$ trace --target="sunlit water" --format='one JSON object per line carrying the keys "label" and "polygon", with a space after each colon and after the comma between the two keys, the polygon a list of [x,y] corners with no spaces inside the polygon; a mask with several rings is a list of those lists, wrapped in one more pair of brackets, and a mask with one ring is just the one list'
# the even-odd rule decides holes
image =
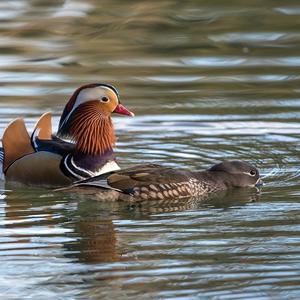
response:
{"label": "sunlit water", "polygon": [[41,1],[0,1],[0,132],[15,117],[24,116],[30,130],[42,112],[53,111],[55,128],[64,105],[73,90],[84,83],[99,82],[112,83],[119,89],[123,103],[136,113],[136,118],[114,118],[118,138],[117,153],[120,164],[124,167],[140,163],[157,163],[189,169],[204,169],[223,159],[245,159],[260,168],[266,185],[260,190],[236,190],[216,198],[178,203],[130,205],[123,203],[110,204],[98,202],[88,195],[68,195],[40,189],[12,189],[3,183],[0,204],[0,299],[145,299],[300,299],[300,263],[299,149],[300,141],[300,7],[297,1],[215,1],[77,1],[73,0]]}

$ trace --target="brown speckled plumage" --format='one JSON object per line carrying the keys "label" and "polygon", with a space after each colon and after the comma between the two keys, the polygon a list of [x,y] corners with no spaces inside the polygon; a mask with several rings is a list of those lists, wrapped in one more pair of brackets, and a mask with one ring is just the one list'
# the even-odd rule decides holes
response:
{"label": "brown speckled plumage", "polygon": [[[145,165],[141,165],[103,175],[79,182],[74,185],[77,187],[97,187],[100,194],[106,191],[111,190],[117,192],[115,200],[129,200],[133,201],[146,200],[161,200],[182,199],[188,197],[201,196],[235,187],[241,187],[254,186],[260,182],[259,172],[255,167],[247,163],[239,161],[225,161],[225,162],[214,166],[210,169],[205,171],[196,172],[174,169],[153,164]],[[104,195],[103,200],[106,200]]]}

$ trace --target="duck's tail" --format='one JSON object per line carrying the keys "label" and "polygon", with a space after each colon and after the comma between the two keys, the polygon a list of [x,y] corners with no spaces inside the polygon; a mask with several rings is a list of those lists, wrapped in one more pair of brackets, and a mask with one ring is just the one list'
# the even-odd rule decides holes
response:
{"label": "duck's tail", "polygon": [[4,156],[4,150],[1,146],[0,148],[0,180],[4,180],[5,179],[3,170]]}

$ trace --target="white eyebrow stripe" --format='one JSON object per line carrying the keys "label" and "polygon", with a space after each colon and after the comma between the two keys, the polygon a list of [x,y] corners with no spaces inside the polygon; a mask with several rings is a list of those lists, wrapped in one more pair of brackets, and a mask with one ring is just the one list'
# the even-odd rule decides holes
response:
{"label": "white eyebrow stripe", "polygon": [[106,89],[112,91],[115,95],[116,93],[113,89],[108,87],[109,86],[101,86],[101,88]]}
{"label": "white eyebrow stripe", "polygon": [[257,174],[256,173],[253,175],[250,174],[250,172],[242,172],[242,173],[253,177]]}
{"label": "white eyebrow stripe", "polygon": [[88,101],[100,99],[101,96],[103,96],[103,90],[107,90],[113,92],[115,95],[116,93],[111,88],[104,86],[98,86],[96,87],[90,88],[86,88],[80,91],[77,97],[72,110],[70,113],[80,105]]}
{"label": "white eyebrow stripe", "polygon": [[116,94],[115,91],[110,88],[106,86],[98,86],[96,87],[82,89],[77,96],[76,100],[71,111],[69,112],[62,125],[61,126],[61,127],[66,123],[70,116],[76,108],[80,105],[84,103],[93,100],[91,99],[98,100],[99,98],[103,93],[103,89],[105,89],[111,91],[115,94]]}
{"label": "white eyebrow stripe", "polygon": [[73,107],[72,111],[78,107],[81,104],[94,99],[94,100],[99,99],[99,98],[103,93],[103,87],[95,87],[91,88],[86,88],[80,91],[77,97]]}

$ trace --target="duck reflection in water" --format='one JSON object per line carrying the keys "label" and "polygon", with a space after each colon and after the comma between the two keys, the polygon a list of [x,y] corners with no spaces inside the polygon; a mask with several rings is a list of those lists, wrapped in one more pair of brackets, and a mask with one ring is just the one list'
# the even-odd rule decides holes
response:
{"label": "duck reflection in water", "polygon": [[[80,202],[77,213],[79,214],[72,225],[73,229],[72,236],[77,236],[77,240],[63,245],[68,250],[66,256],[78,259],[78,261],[90,263],[111,262],[122,261],[126,260],[130,255],[122,243],[121,238],[118,234],[118,227],[114,222],[114,215],[122,213],[122,216],[127,215],[131,219],[148,218],[149,214],[182,212],[188,210],[211,209],[230,209],[230,207],[242,206],[259,200],[259,190],[255,188],[248,188],[244,189],[238,189],[226,191],[201,197],[194,197],[176,202],[172,201],[144,201],[136,203],[92,201],[98,196],[90,190],[85,190],[86,193],[80,195]],[[77,193],[75,198],[78,199]]]}
{"label": "duck reflection in water", "polygon": [[[7,194],[3,200],[5,204],[4,213],[5,228],[28,231],[28,235],[10,235],[14,242],[22,244],[22,249],[32,249],[32,238],[47,236],[57,236],[62,242],[49,243],[47,247],[61,249],[61,255],[74,259],[79,262],[92,263],[126,261],[130,255],[127,245],[123,245],[121,233],[115,220],[125,218],[130,220],[148,218],[150,214],[182,212],[188,210],[215,209],[228,209],[232,207],[242,206],[259,199],[259,190],[254,188],[228,190],[200,197],[195,197],[173,201],[164,200],[154,201],[142,201],[138,203],[92,201],[98,198],[91,188],[83,193],[74,195],[62,193],[44,194],[45,190],[36,190],[35,197],[32,199],[33,191],[29,192],[25,189],[17,189]],[[40,246],[45,249],[43,241]],[[35,234],[35,227],[38,232]],[[55,251],[55,256],[59,255]]]}
{"label": "duck reflection in water", "polygon": [[78,261],[91,263],[108,262],[113,262],[122,260],[122,255],[121,255],[117,245],[117,240],[115,226],[112,219],[108,218],[104,219],[101,217],[89,217],[82,219],[80,219],[74,223],[72,236],[77,235],[77,240],[63,245],[68,251],[66,252],[68,257],[78,258]]}
{"label": "duck reflection in water", "polygon": [[234,189],[221,191],[200,196],[181,199],[161,200],[142,200],[138,202],[117,202],[103,201],[103,195],[100,196],[100,202],[97,192],[97,188],[82,189],[78,188],[73,189],[69,195],[74,195],[77,199],[81,199],[81,201],[87,201],[88,204],[94,203],[99,206],[98,211],[100,211],[105,207],[113,207],[114,210],[122,209],[122,211],[126,210],[129,213],[135,213],[142,212],[147,214],[152,213],[182,212],[188,210],[196,210],[206,208],[214,208],[227,209],[233,206],[242,206],[259,200],[260,196],[260,188],[256,187],[254,188]]}
{"label": "duck reflection in water", "polygon": [[[29,191],[26,189],[16,189],[7,193],[2,201],[5,203],[3,220],[4,226],[9,231],[9,239],[12,239],[13,244],[19,244],[21,248],[13,246],[20,251],[25,251],[24,255],[28,256],[28,250],[34,256],[44,256],[49,248],[52,254],[47,255],[53,255],[57,258],[62,257],[69,257],[81,262],[94,263],[119,261],[124,259],[118,246],[118,240],[114,222],[110,213],[115,209],[106,204],[105,207],[99,205],[100,203],[93,201],[78,201],[64,195],[64,199],[57,194],[45,194],[45,190],[39,189]],[[45,244],[44,239],[47,237],[50,241]]]}

